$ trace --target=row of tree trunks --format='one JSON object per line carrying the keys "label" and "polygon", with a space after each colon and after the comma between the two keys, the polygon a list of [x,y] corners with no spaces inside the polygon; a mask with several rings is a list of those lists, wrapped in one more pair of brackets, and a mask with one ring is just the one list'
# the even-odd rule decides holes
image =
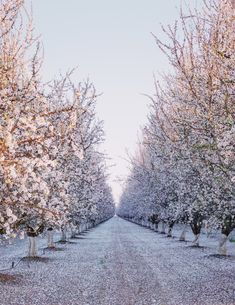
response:
{"label": "row of tree trunks", "polygon": [[[218,254],[221,255],[227,255],[227,249],[228,233],[231,233],[231,228],[230,230],[225,232],[225,229],[222,229],[221,237],[220,237],[218,250]],[[159,232],[158,227],[159,222],[154,224],[148,221],[140,220],[142,221],[132,221],[142,226],[147,227],[159,233],[164,234],[166,233],[166,224],[165,222],[161,222],[161,228],[160,232]],[[198,226],[198,225],[193,227],[194,240],[192,241],[192,245],[198,248],[200,244],[201,226]],[[179,238],[179,241],[186,241],[186,236],[188,225],[189,224],[185,224]],[[168,225],[168,229],[167,236],[172,238],[172,234],[174,223],[172,225],[172,223]],[[208,233],[207,236],[208,238]]]}
{"label": "row of tree trunks", "polygon": [[[29,240],[28,253],[28,257],[34,258],[38,256],[37,243],[37,235],[28,235]],[[47,247],[50,248],[55,248],[54,235],[54,230],[51,228],[47,230]],[[75,231],[74,228],[71,232],[71,238],[75,238],[77,234],[81,233],[85,231],[93,226],[94,225],[90,224],[84,225],[86,224],[79,226]],[[61,236],[60,241],[63,242],[67,242],[68,238],[67,236],[67,232],[66,228],[63,228],[61,231]]]}

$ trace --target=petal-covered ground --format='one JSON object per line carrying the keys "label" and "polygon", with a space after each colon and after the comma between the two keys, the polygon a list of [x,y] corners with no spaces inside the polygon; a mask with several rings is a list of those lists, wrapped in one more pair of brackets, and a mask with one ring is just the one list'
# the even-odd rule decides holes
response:
{"label": "petal-covered ground", "polygon": [[[178,242],[177,238],[173,239],[121,219],[115,217],[84,234],[69,244],[63,245],[57,244],[61,251],[47,251],[38,262],[22,261],[16,268],[11,271],[0,273],[0,305],[121,305],[194,305],[235,305],[235,259],[232,254],[227,258],[213,256],[216,252],[213,240],[206,245],[206,238],[203,242],[204,248],[192,248],[189,243]],[[22,255],[24,243],[19,241],[15,245],[1,246],[1,269],[9,265],[12,260],[16,260]],[[235,246],[231,245],[230,254],[234,251]],[[40,240],[40,247],[44,241]]]}

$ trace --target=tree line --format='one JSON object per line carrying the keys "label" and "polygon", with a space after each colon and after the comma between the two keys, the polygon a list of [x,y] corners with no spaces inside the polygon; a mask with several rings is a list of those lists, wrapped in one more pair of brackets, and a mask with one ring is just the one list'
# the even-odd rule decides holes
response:
{"label": "tree line", "polygon": [[[130,174],[126,181],[118,212],[120,216],[139,223],[151,225],[156,229],[161,221],[163,233],[168,226],[168,236],[171,236],[174,224],[178,223],[190,225],[195,236],[194,245],[199,245],[199,237],[203,226],[220,230],[222,235],[219,246],[219,254],[226,254],[226,242],[230,233],[235,227],[235,73],[235,2],[230,0],[204,0],[202,10],[190,9],[180,11],[180,18],[172,26],[162,27],[166,37],[166,41],[162,41],[154,36],[157,45],[167,57],[170,65],[170,72],[164,76],[160,82],[155,79],[155,94],[149,97],[151,101],[151,107],[148,117],[148,122],[144,128],[141,142],[138,151],[131,161],[132,165]],[[185,240],[185,229],[181,236],[181,240]]]}
{"label": "tree line", "polygon": [[71,79],[72,71],[45,84],[42,80],[41,68],[43,63],[42,49],[38,38],[34,36],[32,18],[26,9],[23,0],[0,0],[0,7],[0,233],[3,238],[15,237],[26,233],[30,238],[30,245],[29,256],[36,256],[35,237],[45,231],[49,233],[48,246],[54,246],[53,239],[53,229],[60,229],[62,233],[62,239],[65,239],[67,229],[74,235],[77,231],[97,224],[113,216],[114,212],[114,204],[110,187],[107,182],[107,168],[104,154],[100,150],[100,145],[104,140],[104,133],[102,123],[96,116],[96,104],[98,96],[94,84],[88,80],[75,84]]}

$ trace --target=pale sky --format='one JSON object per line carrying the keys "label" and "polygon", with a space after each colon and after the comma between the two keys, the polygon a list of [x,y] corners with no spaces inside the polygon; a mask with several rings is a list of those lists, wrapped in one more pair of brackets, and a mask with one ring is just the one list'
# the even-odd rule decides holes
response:
{"label": "pale sky", "polygon": [[[44,47],[44,63],[43,74],[45,80],[49,80],[60,73],[74,67],[79,67],[74,74],[73,79],[78,82],[89,77],[96,87],[98,92],[103,93],[98,101],[97,110],[98,117],[103,120],[106,137],[104,148],[110,159],[109,163],[116,165],[110,168],[110,183],[113,189],[114,196],[117,201],[121,191],[120,183],[114,181],[118,178],[125,178],[128,172],[126,157],[126,150],[133,154],[136,148],[137,138],[140,127],[144,125],[148,111],[148,99],[141,93],[152,94],[154,90],[153,81],[153,73],[168,71],[169,67],[164,56],[158,49],[150,32],[152,32],[164,40],[160,24],[172,24],[177,17],[181,1],[177,0],[64,0],[32,0],[35,30],[37,34],[41,34]],[[184,3],[191,3],[193,7],[199,0],[185,0]]]}

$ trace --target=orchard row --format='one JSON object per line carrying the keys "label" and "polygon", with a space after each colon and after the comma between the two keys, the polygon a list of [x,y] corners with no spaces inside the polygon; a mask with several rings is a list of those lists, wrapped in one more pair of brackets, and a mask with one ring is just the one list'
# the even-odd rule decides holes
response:
{"label": "orchard row", "polygon": [[[38,39],[34,37],[31,17],[26,11],[23,0],[0,0],[0,7],[0,174],[0,233],[3,238],[13,237],[26,232],[32,239],[46,230],[61,229],[63,233],[68,229],[73,231],[85,226],[93,226],[111,217],[114,213],[114,204],[110,188],[107,183],[107,177],[105,157],[100,151],[99,144],[103,142],[104,138],[102,123],[97,119],[95,110],[97,95],[94,85],[89,81],[81,82],[76,86],[71,79],[71,72],[46,84],[41,81],[42,52]],[[36,254],[34,245],[28,254],[32,256]]]}
{"label": "orchard row", "polygon": [[171,66],[170,73],[164,76],[161,84],[156,81],[155,92],[154,96],[150,96],[151,102],[151,108],[148,118],[148,122],[143,131],[142,142],[139,146],[139,151],[132,160],[132,169],[127,181],[122,195],[118,214],[123,217],[143,224],[150,223],[156,228],[160,222],[168,226],[170,237],[174,224],[181,223],[190,225],[195,236],[194,244],[198,246],[200,233],[203,226],[220,230],[222,234],[219,250],[220,254],[226,254],[226,242],[229,235],[235,227],[235,78],[235,12],[234,1],[209,0],[204,2],[204,6],[201,11],[193,11],[181,12],[180,20],[173,25],[163,29],[168,41],[164,43],[155,37],[157,45],[167,57]]}

